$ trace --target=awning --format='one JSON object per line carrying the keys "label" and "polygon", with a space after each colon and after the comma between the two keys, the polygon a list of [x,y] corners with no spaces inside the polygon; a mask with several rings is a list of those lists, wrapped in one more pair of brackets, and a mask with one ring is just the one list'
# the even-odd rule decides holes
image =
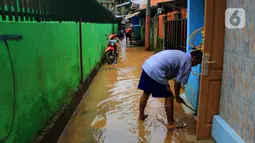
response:
{"label": "awning", "polygon": [[138,4],[146,4],[147,2],[147,0],[129,0],[133,3]]}
{"label": "awning", "polygon": [[116,5],[117,8],[123,6],[130,4],[132,2],[128,1],[130,2],[126,2],[121,4]]}
{"label": "awning", "polygon": [[[146,14],[146,8],[141,8],[136,10],[131,14],[128,15],[132,15],[130,18],[134,16],[133,15],[136,16],[138,16],[140,18],[145,18]],[[152,6],[151,8],[150,6],[151,12],[151,17],[154,17],[157,12],[157,8],[159,7],[155,6]]]}
{"label": "awning", "polygon": [[140,11],[133,13],[125,16],[125,19],[128,19],[133,17],[141,13],[140,12]]}

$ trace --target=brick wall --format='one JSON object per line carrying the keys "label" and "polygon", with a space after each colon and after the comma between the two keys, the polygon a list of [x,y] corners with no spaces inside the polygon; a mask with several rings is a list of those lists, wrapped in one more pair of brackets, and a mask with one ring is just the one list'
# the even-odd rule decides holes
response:
{"label": "brick wall", "polygon": [[234,30],[226,29],[225,33],[224,65],[223,74],[222,90],[220,106],[220,114],[223,118],[244,140],[248,142],[255,143],[255,135],[254,131],[255,125],[255,42],[255,13],[254,0],[227,0],[227,8],[239,7],[244,8],[246,12],[246,27],[241,30]]}

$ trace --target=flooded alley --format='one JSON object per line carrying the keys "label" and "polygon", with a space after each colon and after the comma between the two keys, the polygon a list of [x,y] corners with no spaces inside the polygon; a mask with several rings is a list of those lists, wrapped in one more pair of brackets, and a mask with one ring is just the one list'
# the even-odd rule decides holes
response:
{"label": "flooded alley", "polygon": [[129,48],[120,52],[120,56],[117,65],[103,65],[91,85],[83,99],[80,103],[59,140],[58,143],[176,143],[191,143],[196,142],[195,131],[195,120],[191,117],[185,114],[179,104],[175,104],[175,120],[185,120],[188,126],[184,129],[176,129],[173,131],[168,131],[162,122],[166,122],[166,115],[164,105],[164,99],[158,99],[150,98],[145,111],[149,116],[144,122],[138,120],[139,106],[139,101],[142,91],[138,90],[137,87],[141,71],[141,66],[145,60],[153,54],[153,52],[148,52],[144,51],[144,48]]}

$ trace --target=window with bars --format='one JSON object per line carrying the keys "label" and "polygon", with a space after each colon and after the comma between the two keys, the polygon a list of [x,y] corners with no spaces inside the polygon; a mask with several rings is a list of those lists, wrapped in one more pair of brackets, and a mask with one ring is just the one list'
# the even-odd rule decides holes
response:
{"label": "window with bars", "polygon": [[186,52],[186,39],[187,23],[187,19],[179,19],[175,20],[167,21],[165,25],[165,42],[164,44],[166,49],[171,49],[180,50]]}

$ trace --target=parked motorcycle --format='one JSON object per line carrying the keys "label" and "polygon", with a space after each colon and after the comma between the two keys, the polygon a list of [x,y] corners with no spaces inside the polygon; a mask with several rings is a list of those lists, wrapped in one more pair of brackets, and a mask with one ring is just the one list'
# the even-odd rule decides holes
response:
{"label": "parked motorcycle", "polygon": [[118,54],[117,52],[118,42],[117,35],[115,34],[110,34],[109,36],[105,35],[107,38],[108,42],[107,47],[105,51],[105,58],[107,63],[109,64],[113,64],[117,63]]}

